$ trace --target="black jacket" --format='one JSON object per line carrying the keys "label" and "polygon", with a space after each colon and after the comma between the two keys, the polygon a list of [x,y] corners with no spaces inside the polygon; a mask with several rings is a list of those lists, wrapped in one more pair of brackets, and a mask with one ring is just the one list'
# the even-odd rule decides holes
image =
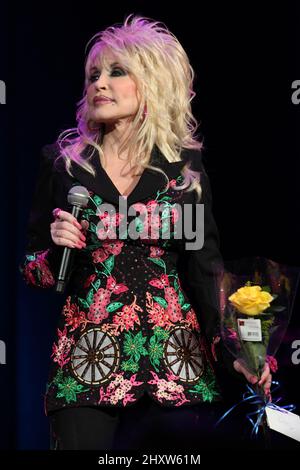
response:
{"label": "black jacket", "polygon": [[[184,149],[181,162],[169,163],[156,146],[152,151],[151,163],[162,168],[169,178],[168,187],[164,176],[147,169],[143,173],[138,183],[127,199],[128,207],[134,205],[138,215],[130,216],[122,236],[120,231],[119,192],[101,165],[98,152],[88,145],[82,153],[85,158],[90,157],[96,171],[96,178],[72,162],[73,178],[66,172],[63,160],[54,161],[59,152],[57,144],[43,146],[39,174],[28,226],[28,242],[24,258],[20,264],[20,270],[29,285],[42,288],[54,287],[63,249],[52,242],[49,225],[53,221],[52,210],[56,207],[72,212],[67,201],[68,190],[75,185],[85,186],[90,193],[89,203],[81,218],[89,221],[86,248],[73,250],[72,268],[52,354],[53,361],[45,396],[45,412],[65,407],[82,405],[127,406],[137,401],[146,390],[153,399],[162,405],[171,407],[221,399],[220,389],[216,379],[215,366],[223,363],[224,357],[230,371],[232,359],[225,356],[220,339],[216,270],[222,265],[218,232],[213,216],[210,183],[203,166],[201,151]],[[196,250],[186,250],[185,237],[175,239],[176,209],[191,203],[193,210],[192,224],[195,229],[196,192],[176,191],[173,186],[182,182],[181,170],[187,161],[191,161],[191,169],[200,172],[202,195],[200,203],[204,203],[204,247]],[[163,204],[164,210],[156,221],[158,239],[134,239],[127,236],[128,224],[133,224],[140,234],[146,228],[145,221],[156,204]],[[98,235],[110,222],[118,235],[116,239],[104,240]],[[103,203],[111,204],[108,214],[99,209]],[[162,234],[168,227],[172,233],[170,239],[163,239]],[[147,210],[139,215],[142,203]]]}

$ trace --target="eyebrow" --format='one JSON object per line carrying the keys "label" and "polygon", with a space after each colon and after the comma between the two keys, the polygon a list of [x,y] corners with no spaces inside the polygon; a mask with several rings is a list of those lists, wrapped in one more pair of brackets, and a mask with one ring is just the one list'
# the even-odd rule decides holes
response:
{"label": "eyebrow", "polygon": [[[115,63],[110,64],[110,67],[119,66],[121,66],[121,64],[117,62],[113,62]],[[98,71],[98,68],[96,66],[92,66],[94,67],[91,67],[90,72],[94,71]]]}

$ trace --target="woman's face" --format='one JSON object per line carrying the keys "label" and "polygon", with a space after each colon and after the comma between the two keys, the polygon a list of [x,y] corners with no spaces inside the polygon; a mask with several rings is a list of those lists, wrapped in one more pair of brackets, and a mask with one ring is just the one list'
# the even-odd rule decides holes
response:
{"label": "woman's face", "polygon": [[89,84],[87,90],[87,100],[90,113],[90,118],[96,123],[112,124],[123,120],[127,122],[132,120],[138,111],[139,103],[136,83],[134,81],[126,71],[117,61],[112,54],[106,53],[105,58],[107,59],[106,66],[101,70],[95,66],[91,68],[89,76]]}

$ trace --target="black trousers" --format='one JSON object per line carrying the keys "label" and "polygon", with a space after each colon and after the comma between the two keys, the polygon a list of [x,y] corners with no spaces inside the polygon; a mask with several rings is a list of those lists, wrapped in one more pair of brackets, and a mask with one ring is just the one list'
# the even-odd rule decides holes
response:
{"label": "black trousers", "polygon": [[126,408],[94,407],[85,406],[62,409],[49,414],[50,426],[50,447],[54,450],[134,450],[168,450],[173,450],[177,448],[188,450],[215,446],[217,435],[214,425],[220,413],[215,404],[207,403],[189,406],[183,406],[176,408],[166,408],[153,401],[148,395],[144,395],[138,402]]}

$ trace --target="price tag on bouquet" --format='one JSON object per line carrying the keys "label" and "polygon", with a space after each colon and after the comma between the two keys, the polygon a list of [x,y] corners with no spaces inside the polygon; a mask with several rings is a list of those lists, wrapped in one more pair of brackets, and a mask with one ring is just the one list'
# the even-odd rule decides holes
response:
{"label": "price tag on bouquet", "polygon": [[247,341],[262,341],[261,319],[237,319],[237,322],[240,336],[242,340]]}
{"label": "price tag on bouquet", "polygon": [[284,409],[279,407],[274,408],[266,406],[265,412],[266,411],[268,426],[272,429],[287,436],[296,440],[300,442],[300,418],[299,416]]}

